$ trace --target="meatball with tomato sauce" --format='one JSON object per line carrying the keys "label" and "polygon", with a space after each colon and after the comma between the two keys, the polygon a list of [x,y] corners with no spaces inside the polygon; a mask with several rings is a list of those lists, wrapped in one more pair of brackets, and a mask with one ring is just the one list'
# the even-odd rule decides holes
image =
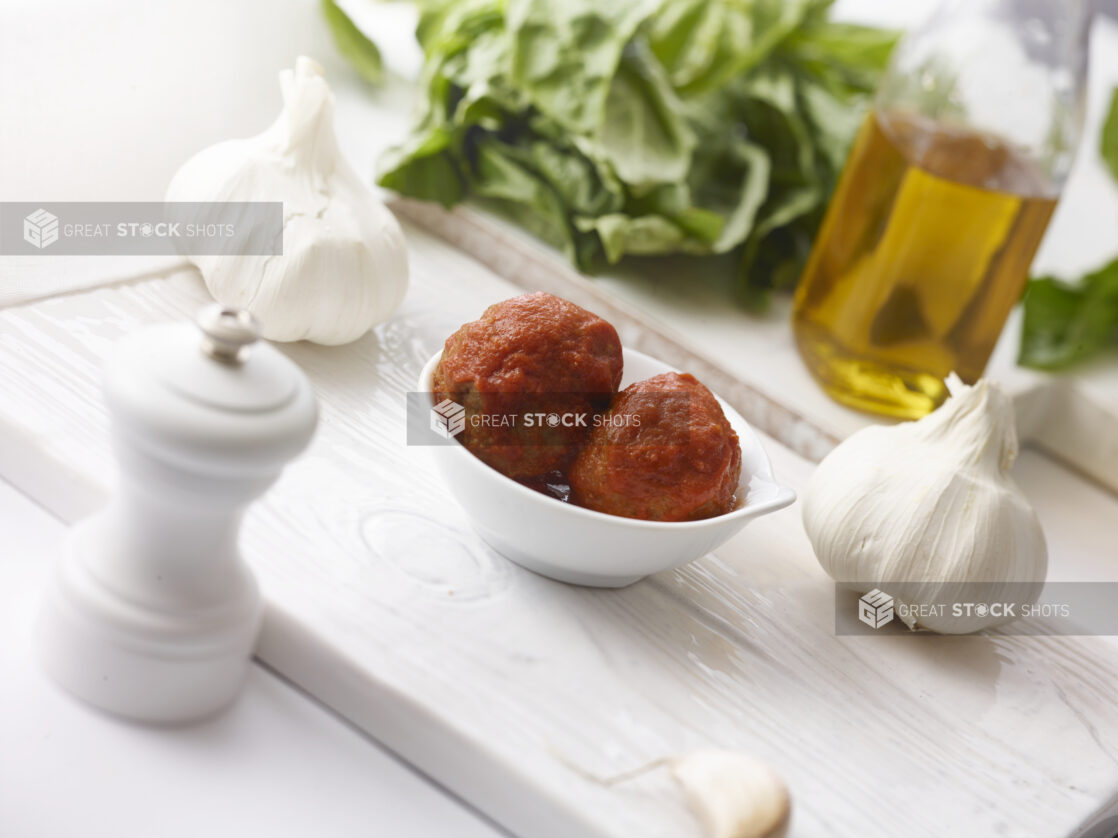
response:
{"label": "meatball with tomato sauce", "polygon": [[538,291],[513,298],[489,307],[478,320],[466,324],[447,339],[433,382],[437,402],[448,398],[466,408],[466,426],[457,439],[487,464],[513,479],[526,479],[566,469],[589,434],[592,416],[608,408],[622,377],[622,349],[616,330],[607,321],[559,297]]}
{"label": "meatball with tomato sauce", "polygon": [[734,507],[741,471],[741,451],[737,436],[712,393],[690,374],[667,373],[633,384],[617,395],[609,411],[602,415],[569,472],[571,496],[575,503],[602,512],[630,518],[660,521],[692,521],[724,514]]}

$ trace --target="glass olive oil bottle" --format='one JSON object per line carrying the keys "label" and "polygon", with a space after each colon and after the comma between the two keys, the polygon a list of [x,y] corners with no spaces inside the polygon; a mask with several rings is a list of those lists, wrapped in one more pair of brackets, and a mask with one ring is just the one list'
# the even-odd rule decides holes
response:
{"label": "glass olive oil bottle", "polygon": [[798,348],[812,374],[834,399],[861,409],[906,418],[924,416],[946,398],[945,377],[954,370],[969,384],[981,375],[1012,307],[1020,298],[1032,259],[1044,234],[1072,160],[1081,127],[1087,9],[1067,0],[955,0],[943,3],[931,20],[900,43],[871,112],[854,144],[799,285],[792,321]]}

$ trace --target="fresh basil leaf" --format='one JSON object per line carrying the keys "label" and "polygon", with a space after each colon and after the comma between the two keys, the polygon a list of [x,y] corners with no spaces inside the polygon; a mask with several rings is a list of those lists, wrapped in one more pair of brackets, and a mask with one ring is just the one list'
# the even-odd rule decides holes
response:
{"label": "fresh basil leaf", "polygon": [[706,0],[681,0],[681,2],[666,3],[650,25],[649,37],[653,53],[663,65],[676,90],[692,93],[711,87],[712,81],[734,62],[738,52],[736,45],[749,44],[752,37],[752,23],[744,4],[711,3]]}
{"label": "fresh basil leaf", "polygon": [[711,243],[710,253],[724,253],[744,242],[753,228],[757,214],[770,189],[771,157],[763,147],[740,139],[729,149],[728,154],[733,160],[732,164],[719,166],[705,182],[695,188],[696,204],[705,210],[718,212],[724,220],[717,239]]}
{"label": "fresh basil leaf", "polygon": [[664,65],[673,83],[682,93],[693,94],[715,89],[751,70],[763,62],[781,42],[799,27],[820,4],[817,0],[753,0],[745,1],[675,0],[664,3],[649,28],[653,52]]}
{"label": "fresh basil leaf", "polygon": [[375,43],[363,34],[344,11],[332,0],[322,0],[322,11],[332,34],[334,42],[338,49],[365,81],[371,84],[377,84],[383,76],[383,64],[380,52]]}
{"label": "fresh basil leaf", "polygon": [[572,131],[589,132],[602,123],[612,80],[617,72],[623,50],[638,28],[658,6],[656,0],[508,0],[506,24],[511,46],[510,81],[525,93],[535,107]]}
{"label": "fresh basil leaf", "polygon": [[494,206],[507,213],[534,234],[573,257],[575,252],[572,232],[561,196],[544,181],[516,159],[516,155],[494,138],[485,138],[477,143],[473,190],[476,195],[490,200]]}
{"label": "fresh basil leaf", "polygon": [[1054,370],[1064,369],[1108,347],[1118,346],[1118,258],[1072,285],[1051,277],[1030,280],[1024,300],[1024,315],[1022,340],[1018,363],[1039,369]]}
{"label": "fresh basil leaf", "polygon": [[662,216],[648,215],[633,217],[618,213],[591,218],[580,217],[575,220],[579,230],[595,232],[600,239],[609,263],[615,263],[625,255],[662,255],[679,251],[687,237],[687,233],[671,220]]}
{"label": "fresh basil leaf", "polygon": [[852,24],[824,21],[813,27],[805,27],[790,34],[782,49],[795,56],[796,62],[809,66],[816,65],[824,66],[844,80],[846,85],[867,92],[874,90],[880,72],[885,68],[898,37],[897,32]]}
{"label": "fresh basil leaf", "polygon": [[798,107],[808,125],[818,163],[817,169],[826,191],[830,191],[845,164],[852,139],[857,133],[862,121],[864,108],[853,106],[849,100],[841,99],[830,90],[810,78],[802,78],[797,86],[797,99]]}
{"label": "fresh basil leaf", "polygon": [[1118,87],[1113,92],[1109,111],[1102,131],[1100,152],[1113,177],[1118,181]]}
{"label": "fresh basil leaf", "polygon": [[626,52],[609,86],[604,118],[592,136],[596,154],[609,163],[619,178],[633,190],[638,192],[660,183],[678,182],[686,178],[696,138],[681,116],[679,103],[662,70],[641,42],[636,40]]}
{"label": "fresh basil leaf", "polygon": [[808,257],[821,209],[819,189],[809,186],[778,191],[771,195],[761,210],[757,221],[742,251],[739,266],[739,299],[748,308],[759,311],[767,308],[771,291],[793,287]]}
{"label": "fresh basil leaf", "polygon": [[[1051,277],[1032,278],[1027,285],[1024,301],[1024,316],[1018,364],[1046,370],[1063,370],[1109,347],[1118,345],[1118,258],[1110,263],[1073,284]],[[1101,134],[1100,153],[1114,178],[1118,181],[1118,88],[1115,88]]]}
{"label": "fresh basil leaf", "polygon": [[447,127],[439,126],[420,134],[413,134],[403,145],[386,151],[378,162],[378,183],[387,188],[421,199],[437,202],[449,208],[463,200],[467,191],[466,178],[450,149],[456,143],[452,133]]}
{"label": "fresh basil leaf", "polygon": [[518,158],[550,186],[561,198],[568,211],[575,215],[603,215],[621,210],[624,202],[624,194],[622,184],[610,168],[586,157],[573,147],[566,147],[536,139],[529,144]]}

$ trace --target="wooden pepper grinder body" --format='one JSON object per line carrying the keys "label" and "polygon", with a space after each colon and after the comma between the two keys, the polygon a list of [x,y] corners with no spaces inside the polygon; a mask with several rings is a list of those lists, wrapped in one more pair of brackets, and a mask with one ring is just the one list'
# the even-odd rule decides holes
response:
{"label": "wooden pepper grinder body", "polygon": [[245,508],[276,481],[284,466],[304,449],[312,437],[318,412],[310,385],[296,365],[268,344],[255,344],[257,332],[248,314],[214,305],[202,311],[198,324],[174,323],[144,328],[121,340],[106,369],[105,388],[119,473],[114,493],[105,509],[76,526],[45,601],[39,624],[39,650],[46,669],[60,684],[88,703],[120,715],[155,722],[182,722],[208,715],[230,701],[240,689],[258,633],[262,608],[257,582],[238,551],[238,533]]}

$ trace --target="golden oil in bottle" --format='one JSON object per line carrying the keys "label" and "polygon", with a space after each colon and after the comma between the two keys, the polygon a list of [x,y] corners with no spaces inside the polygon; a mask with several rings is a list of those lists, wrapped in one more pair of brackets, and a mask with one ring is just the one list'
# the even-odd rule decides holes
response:
{"label": "golden oil in bottle", "polygon": [[793,325],[799,351],[814,376],[834,399],[864,410],[906,418],[925,416],[947,397],[944,380],[952,370],[970,384],[981,375],[1011,309],[1021,295],[1031,262],[1055,206],[1055,192],[1036,168],[999,140],[971,131],[948,129],[921,118],[896,112],[871,113],[854,144],[797,290]]}

